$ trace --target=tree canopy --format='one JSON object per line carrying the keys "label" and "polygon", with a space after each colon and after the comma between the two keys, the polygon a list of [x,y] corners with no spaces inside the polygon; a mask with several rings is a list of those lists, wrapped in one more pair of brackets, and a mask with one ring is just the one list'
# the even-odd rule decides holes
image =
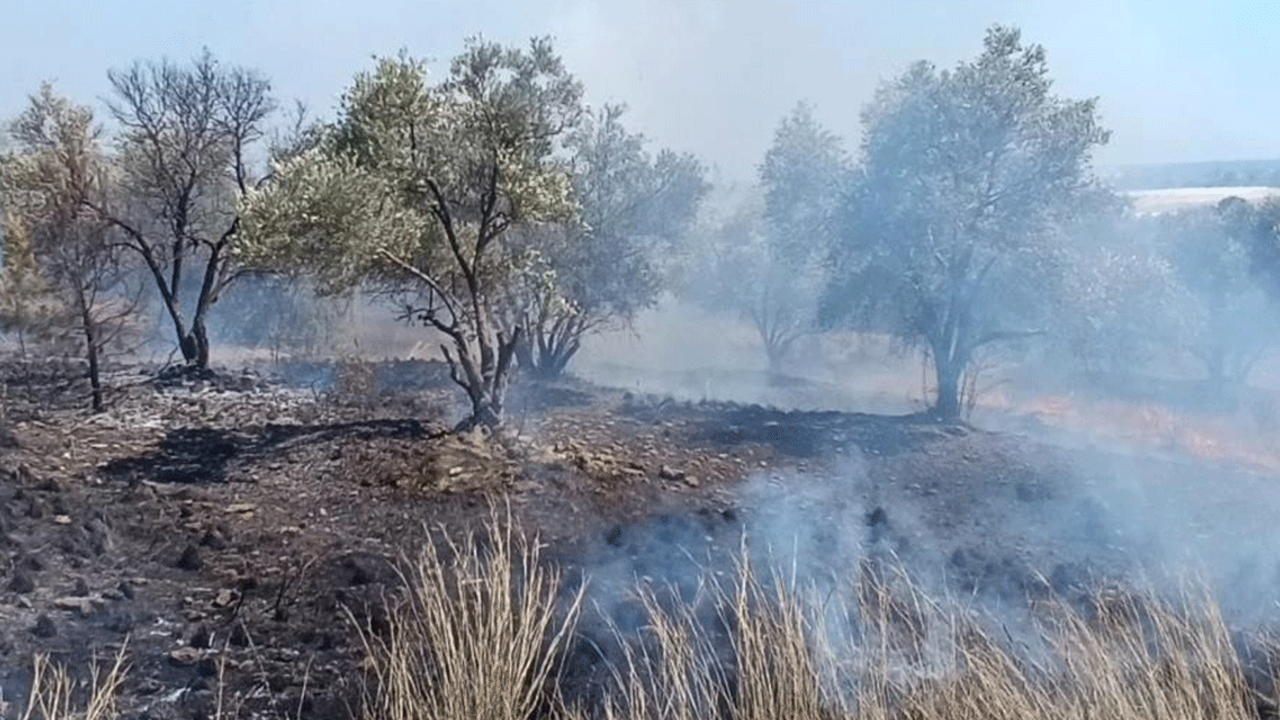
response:
{"label": "tree canopy", "polygon": [[579,212],[571,222],[519,232],[513,245],[515,250],[533,255],[555,281],[517,284],[511,300],[513,322],[525,328],[524,340],[518,347],[522,364],[543,377],[557,377],[580,349],[583,338],[594,331],[629,323],[639,312],[653,306],[668,283],[667,261],[679,239],[690,229],[708,189],[704,168],[694,156],[666,150],[650,153],[644,136],[628,131],[622,122],[623,106],[608,105],[585,116],[566,141],[572,184],[572,198]]}
{"label": "tree canopy", "polygon": [[576,212],[568,170],[560,149],[582,114],[581,87],[546,40],[538,38],[523,50],[475,40],[451,63],[449,75],[436,85],[429,82],[425,62],[403,55],[379,60],[373,70],[359,74],[343,97],[339,115],[316,148],[278,164],[272,182],[249,198],[242,258],[268,267],[305,266],[318,274],[322,291],[339,292],[364,284],[404,305],[407,314],[446,336],[443,349],[456,383],[466,391],[471,404],[469,423],[499,424],[514,351],[524,328],[503,331],[497,312],[504,288],[531,270],[526,257],[505,250],[511,228],[572,221]]}
{"label": "tree canopy", "polygon": [[931,353],[936,379],[935,413],[946,419],[958,418],[961,377],[977,348],[1039,332],[1061,269],[1058,228],[1096,187],[1090,166],[1092,151],[1109,139],[1098,120],[1095,99],[1071,100],[1053,95],[1044,48],[1023,44],[1018,30],[996,26],[988,31],[981,55],[945,71],[923,61],[881,88],[864,112],[860,175],[845,200],[842,235],[835,251],[836,268],[826,292],[827,317],[860,317]]}

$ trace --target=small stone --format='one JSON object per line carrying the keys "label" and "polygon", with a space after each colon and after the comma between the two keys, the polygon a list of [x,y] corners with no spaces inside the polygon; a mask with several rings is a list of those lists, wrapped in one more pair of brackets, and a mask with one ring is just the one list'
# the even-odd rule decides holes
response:
{"label": "small stone", "polygon": [[54,637],[57,633],[57,629],[53,620],[47,614],[41,614],[37,619],[35,626],[30,629],[30,632],[37,637],[44,638],[49,638]]}
{"label": "small stone", "polygon": [[85,597],[89,595],[90,590],[86,580],[82,577],[76,578],[76,580],[72,590],[72,596]]}
{"label": "small stone", "polygon": [[203,625],[198,627],[189,640],[188,645],[193,648],[202,649],[207,649],[211,647],[213,640],[213,635],[209,629]]}
{"label": "small stone", "polygon": [[176,567],[180,569],[194,572],[200,570],[202,566],[202,562],[197,549],[194,545],[188,544],[177,561]]}
{"label": "small stone", "polygon": [[170,652],[168,656],[170,664],[179,667],[185,667],[194,665],[200,660],[201,652],[199,649],[192,647],[181,647]]}
{"label": "small stone", "polygon": [[24,594],[32,592],[35,588],[35,583],[31,576],[27,572],[22,569],[16,569],[7,587],[11,591],[20,594]]}
{"label": "small stone", "polygon": [[64,514],[54,515],[54,523],[61,525],[69,525],[73,522],[70,516]]}
{"label": "small stone", "polygon": [[81,616],[86,617],[92,614],[92,607],[88,600],[84,598],[74,597],[59,597],[52,602],[54,606],[61,610],[79,613]]}
{"label": "small stone", "polygon": [[227,544],[221,534],[213,529],[207,529],[199,543],[201,546],[210,548],[211,550],[218,551],[225,549]]}
{"label": "small stone", "polygon": [[256,510],[256,505],[249,503],[236,503],[227,505],[226,512],[232,514],[245,514],[250,513]]}
{"label": "small stone", "polygon": [[683,481],[687,480],[687,475],[684,471],[676,469],[664,464],[660,467],[658,475],[662,480],[677,481]]}
{"label": "small stone", "polygon": [[225,608],[230,606],[236,601],[236,595],[231,589],[220,589],[214,600],[214,606],[221,608]]}

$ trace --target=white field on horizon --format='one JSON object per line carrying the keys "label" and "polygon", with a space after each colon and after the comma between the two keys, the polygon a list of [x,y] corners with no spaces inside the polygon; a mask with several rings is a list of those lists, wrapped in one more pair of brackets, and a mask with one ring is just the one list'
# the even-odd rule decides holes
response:
{"label": "white field on horizon", "polygon": [[1187,187],[1126,191],[1121,193],[1133,201],[1135,211],[1144,214],[1156,214],[1200,206],[1212,205],[1228,197],[1238,197],[1252,203],[1260,202],[1275,197],[1280,197],[1280,188],[1265,186],[1240,186],[1236,187]]}

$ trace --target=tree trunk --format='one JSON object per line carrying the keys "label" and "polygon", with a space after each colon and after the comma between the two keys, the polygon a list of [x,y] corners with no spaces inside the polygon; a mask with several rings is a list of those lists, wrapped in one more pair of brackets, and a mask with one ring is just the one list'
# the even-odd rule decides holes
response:
{"label": "tree trunk", "polygon": [[538,369],[533,350],[532,341],[532,332],[523,338],[516,346],[514,350],[516,357],[516,362],[517,366],[530,373],[536,373]]}
{"label": "tree trunk", "polygon": [[585,331],[584,326],[571,323],[558,325],[549,330],[542,326],[528,333],[522,333],[524,338],[517,344],[516,353],[518,364],[539,380],[554,380],[562,377],[571,360],[575,357],[581,346],[581,338]]}
{"label": "tree trunk", "polygon": [[964,363],[950,359],[935,352],[934,356],[935,374],[937,384],[935,400],[933,411],[941,421],[949,423],[958,422],[961,418],[960,395],[960,378],[963,371]]}
{"label": "tree trunk", "polygon": [[210,344],[205,323],[202,317],[196,319],[193,323],[192,334],[195,339],[195,348],[196,352],[193,365],[196,370],[203,371],[207,369],[209,365]]}
{"label": "tree trunk", "polygon": [[94,412],[103,412],[105,408],[103,391],[100,374],[99,348],[96,333],[95,325],[87,307],[82,303],[81,313],[82,327],[86,341],[86,353],[88,364],[88,375],[91,387],[92,401],[92,408]]}
{"label": "tree trunk", "polygon": [[496,343],[480,343],[481,366],[477,367],[473,356],[461,337],[455,338],[456,358],[446,345],[442,347],[452,375],[454,382],[464,389],[470,399],[472,408],[471,415],[454,428],[458,431],[467,431],[482,425],[495,430],[502,424],[505,408],[505,395],[516,350],[522,335],[521,329],[517,327],[509,340],[501,333],[496,334]]}

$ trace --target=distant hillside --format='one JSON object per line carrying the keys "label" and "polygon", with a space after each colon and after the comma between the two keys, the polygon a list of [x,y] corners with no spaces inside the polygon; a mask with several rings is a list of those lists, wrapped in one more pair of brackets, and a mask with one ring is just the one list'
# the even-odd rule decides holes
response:
{"label": "distant hillside", "polygon": [[1280,187],[1280,159],[1266,160],[1222,161],[1152,164],[1115,167],[1102,173],[1119,190],[1147,190],[1194,187]]}

